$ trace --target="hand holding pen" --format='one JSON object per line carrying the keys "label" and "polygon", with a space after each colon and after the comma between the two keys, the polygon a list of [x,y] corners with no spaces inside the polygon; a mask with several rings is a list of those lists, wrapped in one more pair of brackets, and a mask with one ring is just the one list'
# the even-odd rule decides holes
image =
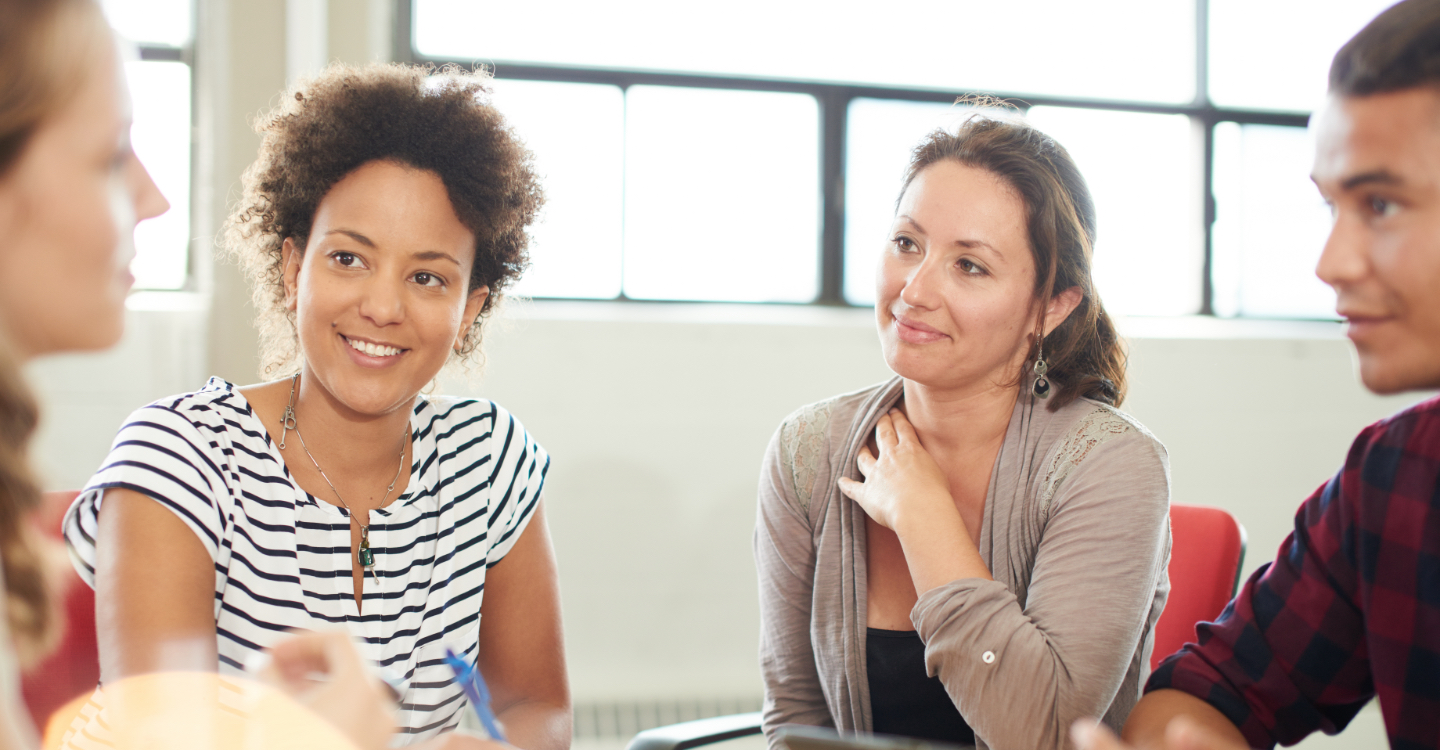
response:
{"label": "hand holding pen", "polygon": [[452,650],[447,648],[445,660],[455,674],[454,680],[461,688],[477,715],[485,731],[491,740],[503,743],[507,741],[491,708],[488,688],[477,666],[463,659]]}

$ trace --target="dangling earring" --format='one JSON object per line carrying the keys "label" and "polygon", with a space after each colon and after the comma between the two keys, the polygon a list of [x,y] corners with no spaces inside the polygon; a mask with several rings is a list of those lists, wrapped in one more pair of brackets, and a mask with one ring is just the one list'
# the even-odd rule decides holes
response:
{"label": "dangling earring", "polygon": [[1032,391],[1035,396],[1041,399],[1048,398],[1051,390],[1051,384],[1045,376],[1048,371],[1048,365],[1043,357],[1043,336],[1037,339],[1037,355],[1034,367],[1036,378],[1033,383]]}

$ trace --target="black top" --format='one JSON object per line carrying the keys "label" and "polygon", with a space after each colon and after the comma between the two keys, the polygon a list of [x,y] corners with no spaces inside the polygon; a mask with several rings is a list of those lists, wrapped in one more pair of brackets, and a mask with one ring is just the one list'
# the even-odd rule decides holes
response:
{"label": "black top", "polygon": [[867,672],[872,714],[872,730],[876,733],[914,737],[972,746],[975,742],[974,733],[949,697],[939,679],[927,676],[924,660],[925,645],[915,631],[897,631],[867,628]]}

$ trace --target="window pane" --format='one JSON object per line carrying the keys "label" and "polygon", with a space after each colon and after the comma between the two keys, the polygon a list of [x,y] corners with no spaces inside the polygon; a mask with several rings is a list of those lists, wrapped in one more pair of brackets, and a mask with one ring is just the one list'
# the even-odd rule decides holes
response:
{"label": "window pane", "polygon": [[844,295],[851,304],[870,305],[874,304],[876,265],[880,251],[887,242],[897,200],[911,152],[928,133],[939,127],[954,130],[964,119],[977,111],[974,107],[875,99],[854,99],[848,108],[845,198],[845,234]]}
{"label": "window pane", "polygon": [[1273,317],[1336,318],[1334,292],[1313,273],[1331,225],[1328,209],[1308,177],[1313,157],[1312,140],[1303,128],[1221,123],[1215,129],[1214,191],[1217,204],[1213,236],[1215,304],[1217,314]]}
{"label": "window pane", "polygon": [[1331,60],[1341,46],[1393,0],[1209,0],[1209,75],[1210,99],[1221,106],[1300,111],[1314,110],[1324,98]]}
{"label": "window pane", "polygon": [[645,86],[633,86],[627,92],[624,291],[629,298],[806,302],[816,297],[819,236],[818,109],[814,98],[805,95]]}
{"label": "window pane", "polygon": [[110,22],[121,35],[138,44],[149,44],[175,46],[184,46],[190,42],[192,33],[191,0],[100,0]]}
{"label": "window pane", "polygon": [[1108,312],[1123,315],[1172,315],[1197,313],[1201,306],[1203,254],[1200,208],[1199,141],[1187,117],[1035,106],[1028,115],[1032,123],[1065,146],[1078,165],[1094,196],[1097,216],[1097,240],[1094,258],[1094,274],[1098,290]]}
{"label": "window pane", "polygon": [[[585,0],[534,0],[522,3],[480,2],[473,0],[415,0],[415,48],[429,56],[589,67],[677,71],[771,78],[855,82],[956,91],[982,91],[1183,102],[1194,98],[1194,0],[1109,0],[1101,13],[1092,4],[1060,0],[1022,2],[895,0],[887,4],[802,0],[734,0],[724,3],[684,3],[632,0],[598,3]],[[527,29],[543,29],[545,33],[515,33]]]}
{"label": "window pane", "polygon": [[581,84],[496,80],[494,84],[496,105],[535,155],[535,164],[546,195],[546,204],[532,233],[531,266],[514,290],[518,295],[589,298],[614,298],[620,295],[624,149],[624,97],[619,87]]}
{"label": "window pane", "polygon": [[126,68],[134,109],[132,140],[135,152],[171,206],[165,214],[138,224],[135,234],[137,255],[131,267],[137,289],[177,289],[184,286],[187,275],[190,228],[191,89],[189,66],[176,62],[129,62]]}

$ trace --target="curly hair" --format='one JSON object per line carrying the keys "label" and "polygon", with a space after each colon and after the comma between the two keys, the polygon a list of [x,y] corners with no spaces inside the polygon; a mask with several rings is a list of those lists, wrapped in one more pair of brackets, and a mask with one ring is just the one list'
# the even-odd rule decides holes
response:
{"label": "curly hair", "polygon": [[528,228],[544,200],[531,155],[490,102],[487,72],[397,64],[374,64],[361,67],[336,64],[291,86],[278,106],[257,120],[255,129],[263,137],[258,159],[243,175],[243,196],[227,222],[225,242],[231,254],[238,258],[250,276],[262,342],[262,378],[286,374],[297,365],[298,345],[294,313],[286,309],[281,248],[286,238],[303,249],[321,200],[337,182],[364,164],[385,159],[435,173],[443,181],[458,219],[475,235],[475,255],[468,288],[489,287],[490,293],[456,356],[464,360],[478,350],[484,321],[503,292],[528,267]]}
{"label": "curly hair", "polygon": [[[1048,300],[1059,290],[1078,288],[1082,298],[1072,313],[1047,336],[1043,348],[1049,364],[1049,378],[1058,387],[1047,407],[1053,411],[1082,396],[1119,407],[1126,393],[1126,355],[1123,343],[1094,286],[1090,265],[1097,230],[1094,203],[1084,179],[1066,150],[1052,138],[1025,123],[978,114],[970,117],[953,133],[937,129],[914,149],[900,195],[927,166],[947,160],[986,170],[1006,181],[1022,198],[1026,207],[1028,240],[1037,271],[1033,293],[1037,300]],[[1026,371],[1038,355],[1039,335],[1032,340]]]}

